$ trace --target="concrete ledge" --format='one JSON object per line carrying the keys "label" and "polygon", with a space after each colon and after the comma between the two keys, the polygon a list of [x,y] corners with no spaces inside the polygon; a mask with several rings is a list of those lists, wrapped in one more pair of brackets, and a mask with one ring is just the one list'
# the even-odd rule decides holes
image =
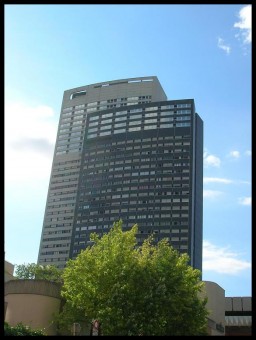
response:
{"label": "concrete ledge", "polygon": [[44,280],[23,279],[19,279],[17,280],[12,280],[5,283],[5,296],[6,296],[10,294],[29,294],[42,295],[57,298],[61,298],[60,292],[61,288],[61,284]]}

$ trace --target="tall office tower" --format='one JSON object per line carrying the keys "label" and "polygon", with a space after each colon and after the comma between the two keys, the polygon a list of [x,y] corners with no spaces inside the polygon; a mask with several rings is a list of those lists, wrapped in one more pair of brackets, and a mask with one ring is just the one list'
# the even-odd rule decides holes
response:
{"label": "tall office tower", "polygon": [[202,269],[202,211],[203,199],[202,195],[203,183],[203,122],[196,112],[193,99],[168,100],[157,78],[153,77],[132,78],[94,84],[65,91],[62,105],[45,212],[38,260],[38,264],[53,264],[62,269],[69,258],[74,259],[81,250],[91,245],[90,233],[95,232],[101,235],[109,230],[115,221],[123,219],[123,230],[129,230],[136,222],[139,226],[137,238],[140,245],[149,234],[154,233],[155,242],[165,237],[181,253],[189,253],[190,263],[194,268]]}

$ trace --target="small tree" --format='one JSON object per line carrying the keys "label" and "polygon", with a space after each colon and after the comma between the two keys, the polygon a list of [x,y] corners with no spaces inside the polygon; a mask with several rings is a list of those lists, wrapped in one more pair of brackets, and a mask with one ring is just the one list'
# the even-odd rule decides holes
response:
{"label": "small tree", "polygon": [[[200,335],[206,332],[206,320],[207,312],[205,306],[206,300],[200,299],[198,295],[204,285],[200,280],[200,272],[187,265],[189,259],[187,254],[180,255],[166,240],[159,241],[157,245],[153,245],[151,236],[139,247],[136,241],[137,225],[133,226],[130,231],[122,232],[122,221],[115,222],[109,233],[100,238],[95,234],[90,235],[95,244],[87,248],[79,254],[75,260],[69,260],[63,274],[64,283],[62,293],[66,301],[66,307],[60,315],[60,319],[76,322],[75,317],[90,323],[93,318],[101,321],[102,333],[107,335]],[[76,310],[76,315],[72,314]]]}
{"label": "small tree", "polygon": [[52,265],[45,265],[47,266],[40,265],[33,263],[29,263],[31,264],[14,265],[16,266],[15,271],[15,276],[19,279],[36,279],[40,280],[41,279],[48,280],[48,281],[61,283],[63,282],[62,278],[62,274],[63,270],[57,268],[56,266]]}

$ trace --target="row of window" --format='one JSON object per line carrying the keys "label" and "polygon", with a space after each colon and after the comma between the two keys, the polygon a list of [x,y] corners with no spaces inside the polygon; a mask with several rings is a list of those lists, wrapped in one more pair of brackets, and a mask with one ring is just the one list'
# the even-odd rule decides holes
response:
{"label": "row of window", "polygon": [[[154,214],[134,215],[130,215],[126,216],[129,220],[129,221],[133,220],[146,219],[144,220],[156,219],[160,219],[160,220],[165,218],[172,219],[170,218],[175,219],[175,218],[179,219],[181,218],[188,219],[189,215],[190,214],[184,213],[163,213],[159,214]],[[101,218],[97,216],[97,218],[93,219],[86,218],[82,219],[76,221],[77,224],[86,223],[96,221],[109,221],[116,220],[122,218],[123,220],[125,216],[120,213],[119,214],[115,213],[112,213],[112,216],[105,216]]]}
{"label": "row of window", "polygon": [[65,227],[64,229],[66,230],[66,227],[70,227],[74,224],[70,223],[61,223],[55,224],[49,223],[51,224],[46,224],[45,227],[49,229],[50,228],[60,228],[58,229]]}
{"label": "row of window", "polygon": [[[138,216],[142,216],[146,218],[148,215],[152,215],[150,209],[148,210],[148,206],[143,209],[144,208],[138,209],[137,208],[137,207],[130,206],[129,208],[115,209],[110,209],[92,210],[87,213],[87,215],[81,215],[84,216],[89,216],[107,214],[112,214],[128,212],[135,211],[143,211],[149,210],[148,211],[147,213],[148,214],[138,215]],[[170,205],[166,206],[160,206],[160,205],[156,207],[150,207],[152,208],[151,210],[158,211],[156,212],[169,211],[174,211],[178,212],[178,211],[186,213],[189,208],[188,206],[173,206],[171,207]],[[154,213],[154,217],[160,216],[156,214],[155,214]]]}
{"label": "row of window", "polygon": [[51,251],[41,252],[40,256],[41,254],[41,256],[44,255],[52,255],[63,254],[67,254],[70,252],[67,250],[63,251]]}
{"label": "row of window", "polygon": [[[140,125],[139,127],[135,127],[126,129],[116,129],[112,131],[114,132],[109,131],[97,133],[88,134],[87,139],[104,136],[115,134],[123,133],[128,132],[138,131],[143,130],[143,129]],[[159,128],[163,128],[182,127],[189,127],[190,125],[190,123],[177,123],[176,125],[174,124],[160,124]],[[144,127],[144,130],[156,129],[159,127],[156,125],[149,125]]]}
{"label": "row of window", "polygon": [[77,175],[79,174],[79,171],[74,171],[72,172],[68,172],[68,173],[66,172],[62,174],[60,174],[52,175],[52,178],[58,178]]}
{"label": "row of window", "polygon": [[67,204],[60,204],[48,205],[47,208],[48,209],[65,208],[68,208],[76,206],[75,205],[75,203],[71,203]]}
{"label": "row of window", "polygon": [[118,98],[106,100],[93,102],[85,104],[78,105],[74,107],[68,107],[62,110],[62,116],[66,116],[71,113],[78,109],[83,109],[82,112],[91,112],[100,110],[104,110],[109,108],[126,106],[146,103],[150,103],[151,101],[151,96],[142,96],[138,97]]}
{"label": "row of window", "polygon": [[[128,124],[127,126],[127,122],[119,123],[115,123],[113,126],[113,128],[127,127],[125,126],[131,127],[129,126],[140,125],[144,123],[140,120],[135,120],[133,121],[128,122]],[[112,128],[112,125],[110,124],[108,125],[103,125],[95,127],[91,127],[88,129],[88,133],[94,132],[99,130],[100,131],[104,130],[108,130]],[[160,125],[163,121],[164,123],[168,122],[172,122],[173,120],[175,121],[176,119],[172,117],[167,117],[169,118],[161,118],[160,121]],[[145,119],[144,122],[145,125],[150,124],[157,123],[157,119]],[[178,120],[183,120],[187,121],[191,119],[190,118],[189,116],[180,116]],[[173,127],[173,124],[170,124],[169,127]],[[110,121],[106,121],[103,123],[108,122]],[[161,126],[165,126],[165,124]]]}
{"label": "row of window", "polygon": [[58,151],[57,150],[56,155],[61,155],[71,153],[81,153],[82,148],[81,147],[79,148],[69,149],[62,151]]}
{"label": "row of window", "polygon": [[[134,204],[138,205],[138,210],[145,209],[143,208],[139,208],[140,205],[148,204],[150,206],[151,204],[155,205],[157,203],[188,203],[189,201],[189,199],[185,197],[179,198],[169,197],[171,198],[164,198],[160,199],[160,198],[149,199],[130,201],[129,203],[130,205]],[[92,204],[90,201],[84,201],[79,207],[80,211],[82,208],[83,210],[86,209],[98,207],[99,205]],[[102,208],[103,207],[112,205],[111,204],[110,202],[103,202],[105,203],[101,203]]]}
{"label": "row of window", "polygon": [[62,243],[64,244],[61,243],[57,244],[59,243],[56,243],[52,244],[46,244],[41,247],[44,248],[65,248],[70,246],[70,243],[64,243],[66,244]]}
{"label": "row of window", "polygon": [[[108,161],[102,162],[102,159],[93,158],[85,160],[85,164],[83,168],[85,171],[86,169],[105,168],[103,172],[119,171],[123,170],[147,168],[168,168],[174,165],[173,161],[184,159],[190,159],[189,154],[177,155],[171,153],[171,155],[167,155],[164,157],[157,157],[157,159],[147,158],[136,158],[131,157],[130,159],[125,159],[121,161],[115,160],[117,161]],[[124,165],[126,166],[121,167],[118,165]],[[132,163],[132,165],[127,165],[126,164]],[[110,167],[115,164],[114,168]],[[133,163],[140,163],[137,165]],[[129,155],[133,157],[133,154]]]}
{"label": "row of window", "polygon": [[[101,122],[101,124],[105,124],[114,122],[123,121],[129,119],[137,119],[157,117],[163,119],[160,117],[168,116],[173,119],[182,120],[182,117],[186,115],[191,114],[191,111],[189,110],[167,111],[155,112],[135,114],[130,114],[133,113],[142,112],[142,109],[136,109],[132,110],[129,110],[129,116],[127,116],[127,111],[120,111],[115,113],[115,118],[113,112],[101,115],[89,116],[89,127],[94,126],[96,122]],[[176,116],[176,114],[181,115],[181,116]],[[120,118],[121,115],[125,115],[121,117]],[[154,108],[149,108],[152,109],[156,109]],[[172,116],[175,115],[175,117]],[[186,118],[189,119],[191,118]]]}
{"label": "row of window", "polygon": [[[150,165],[143,165],[143,163],[146,163],[151,162],[151,167],[154,163],[154,165],[164,167],[168,167],[168,164],[170,164],[170,160],[181,159],[188,159],[190,158],[189,154],[187,150],[183,150],[185,155],[181,156],[177,156],[176,153],[170,152],[169,151],[167,155],[158,152],[156,157],[148,157],[149,155],[140,158],[134,157],[133,158],[134,154],[127,153],[130,158],[127,158],[119,160],[107,161],[107,157],[103,159],[102,157],[97,157],[97,158],[85,156],[84,165],[83,169],[88,169],[100,167],[108,167],[114,165],[123,165],[131,163],[139,163],[141,167],[150,167]],[[131,165],[135,167],[139,165]],[[164,162],[159,164],[158,162]]]}
{"label": "row of window", "polygon": [[[66,262],[68,261],[68,257],[52,257],[50,258],[39,258],[39,263],[51,263],[56,265],[56,267],[60,269],[65,268]],[[61,261],[64,264],[60,264]],[[40,255],[41,257],[41,254]]]}
{"label": "row of window", "polygon": [[66,236],[68,237],[59,237],[47,238],[43,238],[43,242],[51,241],[55,241],[68,240],[70,241],[70,236]]}

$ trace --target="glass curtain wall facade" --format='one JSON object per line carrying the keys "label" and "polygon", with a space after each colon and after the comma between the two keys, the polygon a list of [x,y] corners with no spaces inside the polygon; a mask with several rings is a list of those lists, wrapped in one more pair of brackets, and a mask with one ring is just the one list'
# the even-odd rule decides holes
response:
{"label": "glass curtain wall facade", "polygon": [[38,259],[38,264],[54,264],[62,269],[69,258],[74,259],[80,251],[90,245],[90,234],[95,231],[101,236],[110,229],[115,221],[122,219],[124,231],[130,229],[136,222],[139,226],[137,238],[139,244],[152,233],[156,242],[166,237],[180,253],[188,253],[190,257],[190,264],[195,268],[202,270],[203,152],[203,122],[196,112],[194,99],[168,100],[159,82],[157,77],[141,77],[95,84],[65,91],[62,105],[45,212]]}

